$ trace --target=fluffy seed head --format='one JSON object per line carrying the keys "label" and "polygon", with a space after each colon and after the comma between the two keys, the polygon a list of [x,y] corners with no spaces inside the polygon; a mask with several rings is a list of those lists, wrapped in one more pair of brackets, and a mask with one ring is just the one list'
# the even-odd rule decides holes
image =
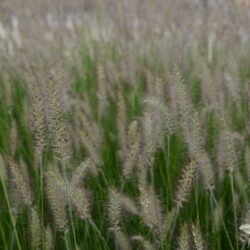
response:
{"label": "fluffy seed head", "polygon": [[21,199],[24,205],[29,206],[31,205],[32,201],[32,192],[31,190],[27,172],[26,166],[24,163],[19,165],[12,159],[10,158],[8,159],[10,172],[11,180],[13,182],[15,190],[21,197]]}
{"label": "fluffy seed head", "polygon": [[119,226],[121,218],[121,206],[120,195],[117,191],[116,189],[111,189],[109,192],[109,202],[108,207],[110,226],[111,224],[111,230],[115,232],[120,230],[120,226]]}
{"label": "fluffy seed head", "polygon": [[192,189],[194,180],[196,176],[197,168],[197,163],[193,161],[191,161],[189,165],[187,165],[185,169],[184,169],[180,180],[177,189],[175,197],[175,201],[178,207],[183,207],[183,206],[188,200],[190,196]]}
{"label": "fluffy seed head", "polygon": [[198,226],[193,224],[192,227],[192,234],[196,250],[205,250],[205,246],[204,244],[202,235],[199,227]]}
{"label": "fluffy seed head", "polygon": [[67,202],[65,196],[64,183],[62,177],[61,177],[59,172],[46,171],[45,176],[46,188],[46,192],[48,199],[49,203],[52,214],[53,214],[54,220],[57,230],[65,232],[67,229],[68,221],[67,217],[66,206]]}
{"label": "fluffy seed head", "polygon": [[39,247],[41,243],[41,225],[39,216],[37,211],[36,208],[31,208],[30,218],[29,222],[30,221],[29,225],[30,227],[31,247],[34,249],[40,248]]}
{"label": "fluffy seed head", "polygon": [[178,245],[178,250],[189,250],[190,248],[190,238],[188,226],[186,223],[183,225],[182,225],[179,238]]}

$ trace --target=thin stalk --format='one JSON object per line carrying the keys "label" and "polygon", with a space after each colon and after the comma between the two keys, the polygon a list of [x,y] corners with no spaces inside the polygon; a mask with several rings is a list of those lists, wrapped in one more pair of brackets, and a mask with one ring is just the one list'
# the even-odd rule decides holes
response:
{"label": "thin stalk", "polygon": [[[152,184],[153,185],[153,189],[155,189],[155,180],[153,166],[154,160],[153,160],[150,165],[150,172]],[[160,223],[157,217],[157,222],[159,225],[160,227]],[[154,199],[155,204],[156,204],[156,200]]]}
{"label": "thin stalk", "polygon": [[63,171],[64,180],[66,187],[67,203],[68,203],[70,219],[73,235],[75,249],[77,249],[77,245],[76,238],[75,229],[73,219],[73,215],[72,208],[70,200],[70,190],[68,181],[67,176],[65,164],[64,160],[61,160],[61,163]]}
{"label": "thin stalk", "polygon": [[169,239],[171,243],[172,241],[172,240],[175,228],[177,219],[180,209],[181,208],[177,205],[174,219],[172,229],[170,234],[170,238]]}
{"label": "thin stalk", "polygon": [[[212,197],[209,192],[209,201],[212,212],[214,213],[214,209],[215,211]],[[206,218],[206,232],[209,232],[210,219],[207,215]],[[205,203],[206,210],[206,214],[208,214],[208,204],[209,206],[208,201],[208,199],[206,199],[206,205]]]}
{"label": "thin stalk", "polygon": [[66,246],[66,249],[69,250],[70,250],[69,245],[68,238],[68,234],[67,236],[68,232],[66,230],[64,233],[64,238]]}
{"label": "thin stalk", "polygon": [[9,249],[11,250],[15,249],[14,248],[15,234],[14,229],[11,234],[11,241]]}
{"label": "thin stalk", "polygon": [[124,188],[125,184],[125,181],[123,177],[122,176],[121,181],[120,193],[123,193]]}
{"label": "thin stalk", "polygon": [[[169,171],[170,167],[170,144],[171,142],[169,134],[167,138],[168,143],[168,147],[167,148],[168,152],[167,150],[167,167],[168,171]],[[169,176],[168,179],[170,187],[170,191],[172,194],[171,185],[172,187],[171,183],[171,179],[169,175],[169,172],[168,172],[168,176]]]}
{"label": "thin stalk", "polygon": [[[169,192],[169,194],[172,194],[172,187],[170,172],[170,137],[168,134],[167,141],[167,156],[166,153],[165,149],[164,151],[164,161],[166,162],[167,176],[167,185]],[[171,200],[171,197],[170,198]]]}
{"label": "thin stalk", "polygon": [[43,165],[42,152],[40,152],[40,158],[39,156],[40,160],[40,187],[41,203],[41,217],[42,233],[42,249],[44,249],[44,244],[45,246],[44,241],[45,243],[44,238],[44,192],[43,194],[44,184],[43,182],[44,178],[44,172]]}
{"label": "thin stalk", "polygon": [[106,185],[109,186],[109,184],[104,172],[101,168],[100,171],[100,172],[103,179]]}
{"label": "thin stalk", "polygon": [[200,225],[200,221],[199,210],[199,206],[198,191],[198,176],[196,176],[196,180],[195,191],[195,200],[196,208],[197,212],[196,210],[197,216],[197,221],[198,225]]}
{"label": "thin stalk", "polygon": [[[153,162],[155,161],[152,161],[150,168],[151,179],[154,190],[155,188],[155,180],[153,166]],[[159,227],[160,235],[160,239],[161,245],[163,242],[161,228],[162,220],[161,222],[159,217],[158,215],[156,219]],[[153,232],[153,236],[155,240],[156,243],[157,241],[157,239],[156,234],[157,233]],[[156,197],[154,197],[154,201],[156,205],[157,204]],[[160,208],[156,207],[157,210]],[[162,250],[162,245],[161,246],[160,250],[161,248]],[[160,212],[162,211],[157,211]],[[157,212],[156,214],[158,214]]]}
{"label": "thin stalk", "polygon": [[16,228],[16,224],[14,218],[10,204],[10,202],[8,196],[6,187],[4,182],[2,178],[2,175],[1,178],[1,182],[3,187],[5,199],[6,199],[8,209],[11,220],[11,221],[13,228],[15,236],[17,242],[17,246],[19,250],[23,249],[21,247],[21,246],[20,242]]}
{"label": "thin stalk", "polygon": [[[225,232],[226,234],[226,236],[230,245],[230,248],[233,250],[234,250],[234,247],[233,246],[230,238],[225,224],[223,218],[222,214],[220,214],[221,221]],[[210,190],[210,194],[214,203],[217,208],[219,208],[217,201],[212,190],[210,188],[209,192]],[[220,213],[220,210],[219,211]]]}
{"label": "thin stalk", "polygon": [[103,236],[101,232],[98,228],[94,221],[93,222],[92,218],[88,218],[88,221],[89,223],[95,231],[100,239],[107,248],[107,244],[104,237]]}
{"label": "thin stalk", "polygon": [[6,238],[2,225],[1,221],[0,223],[0,229],[2,237],[4,243],[5,249],[7,249],[7,245]]}
{"label": "thin stalk", "polygon": [[234,192],[234,182],[232,173],[230,173],[231,193],[232,191],[233,207],[234,219],[235,231],[236,245],[236,249],[239,250],[239,246],[237,238],[239,237],[237,237],[238,235],[238,226],[237,219],[236,208],[235,204],[236,202]]}
{"label": "thin stalk", "polygon": [[[215,207],[214,207],[212,195],[209,195],[210,205],[212,212],[213,215],[215,211]],[[220,249],[221,243],[221,237],[216,237],[217,244],[216,249]],[[205,220],[207,221],[206,226],[206,231],[209,232],[209,227],[210,221],[208,220],[209,221]],[[213,248],[215,248],[216,243],[214,242]],[[214,231],[214,224],[213,225],[213,233]],[[207,210],[206,213],[208,212]],[[212,221],[214,222],[214,220]]]}
{"label": "thin stalk", "polygon": [[151,179],[153,187],[154,188],[155,188],[155,184],[154,177],[153,165],[154,161],[152,161],[150,165],[150,171]]}

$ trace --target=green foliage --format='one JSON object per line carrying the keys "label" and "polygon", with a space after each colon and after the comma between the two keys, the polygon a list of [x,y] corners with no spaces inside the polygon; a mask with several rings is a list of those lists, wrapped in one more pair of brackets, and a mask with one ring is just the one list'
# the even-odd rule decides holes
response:
{"label": "green foliage", "polygon": [[[108,212],[107,208],[109,188],[113,186],[119,187],[121,183],[121,163],[118,159],[119,142],[117,138],[116,119],[116,103],[111,100],[106,110],[106,114],[103,119],[98,122],[98,126],[102,128],[104,137],[101,153],[102,163],[100,173],[97,177],[89,176],[85,182],[92,192],[92,218],[105,241],[104,245],[99,234],[88,221],[81,221],[74,215],[74,222],[77,242],[80,249],[114,249],[113,237],[109,229]],[[224,177],[224,180],[217,183],[214,195],[218,199],[215,203],[200,182],[196,182],[194,192],[188,203],[180,212],[176,222],[178,226],[174,231],[174,235],[177,235],[179,226],[185,222],[195,221],[199,224],[205,240],[210,249],[229,249],[230,245],[226,233],[226,229],[234,247],[237,240],[235,236],[233,226],[233,212],[232,199],[229,179]],[[165,209],[169,210],[174,207],[174,195],[183,166],[188,163],[188,149],[178,128],[175,133],[165,138],[164,143],[156,152],[153,167],[153,173],[150,173],[155,189],[164,205]],[[19,81],[13,81],[13,106],[10,113],[5,98],[0,99],[0,139],[0,151],[3,156],[8,154],[10,130],[11,123],[15,121],[17,125],[18,143],[15,154],[16,159],[23,158],[30,168],[33,169],[32,142],[31,133],[28,127],[25,106],[27,102],[27,92]],[[95,63],[85,54],[84,65],[87,73],[85,79],[81,79],[75,72],[73,86],[75,94],[80,95],[85,92],[90,96],[92,109],[96,110],[95,89]],[[1,190],[0,244],[5,249],[16,248],[17,244],[13,237],[14,232],[11,223],[5,197]],[[124,91],[126,99],[129,120],[134,119],[142,114],[141,101],[145,92],[143,79],[138,78],[139,83],[137,89],[127,86]],[[206,149],[214,162],[218,138],[218,122],[215,115],[211,112],[206,117],[204,124],[206,131]],[[129,235],[142,235],[146,240],[154,241],[154,236],[137,215],[126,216],[123,222],[123,227]],[[24,208],[17,218],[16,226],[22,249],[29,249],[28,240],[29,236],[27,231],[29,227],[27,215],[28,211]],[[219,199],[226,204],[222,217],[225,228],[221,225],[220,231],[214,231],[213,217]],[[138,195],[137,180],[133,178],[122,185],[123,191],[136,199]],[[193,102],[195,106],[199,106],[201,95],[198,81],[194,79],[190,84]],[[62,240],[65,236],[52,230],[55,241],[54,249],[65,249],[65,244]],[[82,161],[86,154],[81,150],[73,153],[73,159],[70,165],[76,165]],[[52,217],[46,203],[45,210],[45,224],[52,224]],[[32,182],[34,186],[40,185],[38,175],[32,175]],[[245,119],[240,117],[232,117],[236,125],[242,123],[239,119]],[[44,156],[44,165],[51,160],[47,152]],[[175,246],[169,242],[164,245],[164,249],[171,249]],[[70,231],[69,236],[70,242],[68,247],[73,248],[72,235]],[[236,113],[233,104],[232,106],[232,114]],[[34,201],[39,203],[39,198]]]}

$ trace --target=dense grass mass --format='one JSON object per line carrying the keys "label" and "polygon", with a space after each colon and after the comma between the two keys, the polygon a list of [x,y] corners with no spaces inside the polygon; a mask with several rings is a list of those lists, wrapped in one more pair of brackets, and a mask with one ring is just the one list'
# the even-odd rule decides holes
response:
{"label": "dense grass mass", "polygon": [[74,1],[17,1],[13,0],[0,2],[0,239],[0,249],[68,249],[115,249],[127,250],[131,249],[162,250],[248,249],[250,238],[249,182],[250,178],[250,33],[250,1],[221,0],[217,1],[174,0]]}

